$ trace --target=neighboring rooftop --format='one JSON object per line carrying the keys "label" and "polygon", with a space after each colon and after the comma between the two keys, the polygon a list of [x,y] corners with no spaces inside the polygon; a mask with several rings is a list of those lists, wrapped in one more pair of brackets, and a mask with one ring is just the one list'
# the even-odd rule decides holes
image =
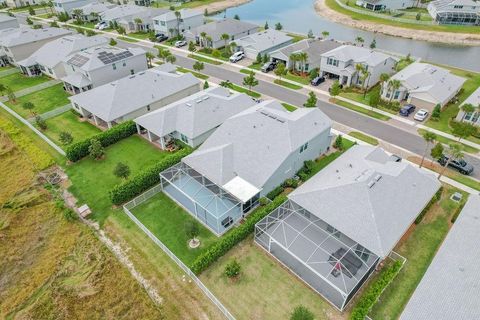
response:
{"label": "neighboring rooftop", "polygon": [[196,35],[200,35],[203,31],[211,37],[212,37],[213,41],[218,41],[221,37],[222,34],[227,34],[231,35],[240,34],[256,28],[256,29],[260,28],[257,25],[247,22],[234,19],[224,19],[220,20],[216,20],[198,27],[192,29],[188,31]]}
{"label": "neighboring rooftop", "polygon": [[471,194],[467,202],[426,272],[400,317],[401,320],[449,320],[453,319],[460,320],[480,319],[480,295],[478,294],[480,286],[480,251],[478,247],[480,240],[480,196]]}
{"label": "neighboring rooftop", "polygon": [[429,9],[434,9],[435,13],[450,12],[457,12],[462,13],[469,12],[476,13],[480,14],[479,12],[480,4],[478,1],[470,0],[438,0],[428,3]]}
{"label": "neighboring rooftop", "polygon": [[[186,9],[184,8],[179,10],[181,19],[187,19],[195,16],[202,15],[203,15],[203,12],[199,10],[193,9]],[[161,13],[153,18],[156,20],[160,20],[165,21],[177,20],[176,19],[175,11],[169,10],[165,13]]]}
{"label": "neighboring rooftop", "polygon": [[83,14],[86,15],[90,15],[94,13],[100,14],[106,11],[115,7],[117,5],[106,2],[104,3],[97,2],[93,2],[95,3],[90,3],[80,7],[76,9],[78,9],[82,10]]}
{"label": "neighboring rooftop", "polygon": [[396,74],[391,77],[392,81],[396,79],[401,81],[403,86],[411,93],[424,92],[428,94],[434,99],[439,102],[443,102],[450,97],[461,88],[466,79],[452,74],[449,70],[429,64],[417,62],[414,62]]}
{"label": "neighboring rooftop", "polygon": [[441,185],[434,175],[425,172],[405,162],[397,162],[391,161],[389,155],[382,149],[370,146],[354,146],[317,174],[291,193],[288,198],[310,212],[361,245],[380,257],[386,257],[430,200]]}
{"label": "neighboring rooftop", "polygon": [[124,5],[116,6],[101,13],[102,20],[107,21],[113,21],[115,20],[119,22],[128,23],[129,21],[133,21],[133,19],[138,18],[142,19],[144,23],[156,16],[171,11],[167,9],[155,8],[150,8],[142,6],[132,5],[128,4]]}
{"label": "neighboring rooftop", "polygon": [[240,113],[228,119],[193,153],[182,160],[186,164],[196,170],[219,186],[224,186],[237,176],[257,189],[262,189],[265,183],[275,172],[290,154],[308,141],[319,135],[331,127],[331,120],[317,108],[300,108],[290,113],[277,101],[267,100]]}
{"label": "neighboring rooftop", "polygon": [[189,73],[181,75],[163,71],[166,68],[162,66],[141,72],[95,88],[69,98],[72,102],[76,103],[84,109],[94,114],[105,121],[113,121],[138,109],[165,98],[200,83],[198,79]]}
{"label": "neighboring rooftop", "polygon": [[238,39],[234,39],[237,46],[242,47],[247,51],[249,47],[259,52],[281,45],[287,43],[293,39],[291,36],[289,36],[284,32],[272,29],[268,29],[255,33],[254,33]]}
{"label": "neighboring rooftop", "polygon": [[230,117],[256,104],[248,95],[237,93],[231,94],[229,90],[222,87],[216,87],[202,91],[164,107],[135,119],[135,122],[160,137],[162,137],[175,131],[183,134],[192,139],[217,127]]}
{"label": "neighboring rooftop", "polygon": [[[68,30],[60,28],[48,27],[41,29],[34,29],[26,27],[24,28],[14,28],[14,32],[9,32],[8,35],[3,38],[0,44],[7,47],[11,47],[33,42],[66,35],[73,33]],[[8,28],[4,30],[9,30]]]}
{"label": "neighboring rooftop", "polygon": [[96,35],[91,37],[87,37],[80,34],[76,34],[74,35],[70,35],[53,40],[45,44],[35,52],[28,58],[22,61],[18,62],[18,64],[28,66],[34,64],[39,64],[50,68],[54,67],[60,63],[68,56],[76,52],[89,48],[108,44],[108,39],[102,36]]}
{"label": "neighboring rooftop", "polygon": [[99,47],[89,48],[80,52],[78,52],[65,58],[65,62],[87,71],[93,70],[134,56],[140,55],[144,55],[146,53],[143,49],[136,47],[125,49],[117,47],[104,45]]}
{"label": "neighboring rooftop", "polygon": [[462,106],[466,104],[470,104],[477,108],[479,108],[480,106],[480,87],[479,87],[462,103]]}
{"label": "neighboring rooftop", "polygon": [[362,63],[366,64],[370,66],[374,66],[385,63],[383,62],[389,58],[393,59],[393,57],[384,53],[368,48],[350,45],[342,45],[338,47],[323,54],[323,56],[328,57],[333,57],[341,61],[352,61],[356,63]]}
{"label": "neighboring rooftop", "polygon": [[322,54],[338,47],[342,45],[336,41],[330,40],[308,39],[304,39],[273,52],[270,54],[283,60],[287,61],[292,53],[306,52],[308,56],[310,61],[319,61]]}

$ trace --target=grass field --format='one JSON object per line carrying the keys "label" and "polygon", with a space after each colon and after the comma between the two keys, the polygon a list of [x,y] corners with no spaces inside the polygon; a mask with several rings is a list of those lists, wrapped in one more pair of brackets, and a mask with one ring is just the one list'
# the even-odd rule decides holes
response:
{"label": "grass field", "polygon": [[[440,202],[432,206],[425,216],[421,223],[413,228],[409,233],[409,237],[400,242],[397,246],[394,251],[405,257],[408,261],[398,275],[381,296],[379,301],[374,307],[369,315],[373,319],[382,319],[389,320],[398,319],[402,311],[427,269],[449,230],[451,224],[450,221],[452,215],[459,204],[448,198],[455,192],[460,192],[457,189],[444,185],[444,190]],[[464,202],[467,195],[464,194]]]}
{"label": "grass field", "polygon": [[296,110],[298,108],[294,106],[287,103],[282,103],[282,106],[288,111],[292,112]]}
{"label": "grass field", "polygon": [[11,88],[14,92],[33,86],[37,85],[50,80],[49,78],[43,75],[36,77],[28,77],[19,72],[14,74],[8,75],[0,78],[0,83],[7,87]]}
{"label": "grass field", "polygon": [[350,103],[340,100],[331,98],[329,101],[333,103],[349,109],[357,112],[371,117],[379,120],[386,121],[390,120],[391,118],[385,115],[376,112],[371,110],[366,109]]}
{"label": "grass field", "polygon": [[275,79],[274,82],[275,84],[280,85],[293,90],[298,90],[302,89],[302,87],[298,85],[290,83],[290,82],[285,81],[277,79]]}
{"label": "grass field", "polygon": [[[16,103],[8,102],[5,104],[10,107],[23,117],[26,118],[32,117],[31,116],[32,111],[37,114],[41,114],[69,104],[68,95],[64,90],[62,84],[58,84],[53,86],[30,94],[20,97],[16,99]],[[22,105],[26,102],[30,102],[34,104],[34,109],[30,111],[23,108]]]}
{"label": "grass field", "polygon": [[[202,225],[194,218],[163,193],[159,193],[147,201],[130,211],[161,241],[181,260],[187,265],[191,265],[195,258],[205,250],[210,245],[219,239],[214,234]],[[200,228],[199,238],[201,242],[201,247],[191,250],[188,246],[189,237],[185,234],[185,225],[188,221],[197,222]]]}
{"label": "grass field", "polygon": [[[262,249],[254,244],[251,236],[236,246],[204,272],[199,277],[207,286],[233,314],[238,319],[289,319],[294,308],[299,305],[303,305],[313,312],[316,319],[329,319],[333,316],[340,317],[339,313],[317,294],[292,274],[285,269]],[[232,281],[224,275],[225,265],[233,259],[237,260],[242,268],[240,276],[237,281]]]}
{"label": "grass field", "polygon": [[67,110],[66,112],[46,120],[47,126],[47,130],[42,132],[46,135],[58,145],[62,148],[62,143],[60,142],[59,137],[60,133],[64,131],[68,132],[72,135],[73,139],[73,143],[86,139],[92,136],[101,132],[101,130],[91,124],[87,122],[82,122],[78,116]]}
{"label": "grass field", "polygon": [[360,132],[353,131],[348,134],[348,135],[363,141],[369,144],[376,146],[379,144],[378,140],[368,135],[364,134]]}

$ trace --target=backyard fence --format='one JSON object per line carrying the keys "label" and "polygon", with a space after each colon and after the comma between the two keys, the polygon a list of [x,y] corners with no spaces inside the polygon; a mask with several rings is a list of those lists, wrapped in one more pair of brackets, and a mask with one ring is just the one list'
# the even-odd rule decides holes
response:
{"label": "backyard fence", "polygon": [[[67,104],[67,105],[62,106],[50,111],[44,113],[39,115],[43,120],[46,120],[61,114],[71,109],[72,108],[71,104]],[[32,117],[28,119],[29,122],[34,123],[35,121],[35,117]]]}
{"label": "backyard fence", "polygon": [[228,320],[235,320],[235,318],[228,310],[218,299],[176,255],[169,250],[167,246],[160,241],[156,236],[133,215],[130,210],[151,198],[162,191],[161,185],[157,185],[143,193],[124,205],[123,209],[126,214],[155,244],[161,248],[163,252],[167,254],[195,283],[225,316]]}

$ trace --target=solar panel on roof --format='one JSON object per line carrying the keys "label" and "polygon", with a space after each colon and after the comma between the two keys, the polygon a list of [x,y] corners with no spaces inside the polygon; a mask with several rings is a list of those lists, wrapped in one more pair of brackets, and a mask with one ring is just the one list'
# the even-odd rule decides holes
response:
{"label": "solar panel on roof", "polygon": [[129,51],[124,51],[116,54],[109,52],[107,52],[103,51],[98,54],[98,58],[105,64],[109,64],[132,56],[134,55]]}
{"label": "solar panel on roof", "polygon": [[85,57],[80,55],[75,55],[67,61],[69,63],[75,66],[80,67],[84,65],[88,60],[89,59]]}

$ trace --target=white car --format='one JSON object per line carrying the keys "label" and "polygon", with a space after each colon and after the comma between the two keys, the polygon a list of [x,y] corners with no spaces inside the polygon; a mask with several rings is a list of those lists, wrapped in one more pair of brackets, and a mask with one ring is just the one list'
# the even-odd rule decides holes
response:
{"label": "white car", "polygon": [[94,28],[96,29],[103,30],[107,28],[108,26],[106,22],[102,21],[103,22],[100,22],[96,24],[95,24]]}
{"label": "white car", "polygon": [[230,62],[235,63],[243,59],[244,57],[244,53],[243,51],[239,51],[235,53],[229,58]]}
{"label": "white car", "polygon": [[179,48],[187,45],[187,42],[184,40],[180,40],[175,42],[175,47]]}
{"label": "white car", "polygon": [[414,116],[414,120],[420,121],[424,121],[428,116],[428,111],[424,109],[420,109]]}

